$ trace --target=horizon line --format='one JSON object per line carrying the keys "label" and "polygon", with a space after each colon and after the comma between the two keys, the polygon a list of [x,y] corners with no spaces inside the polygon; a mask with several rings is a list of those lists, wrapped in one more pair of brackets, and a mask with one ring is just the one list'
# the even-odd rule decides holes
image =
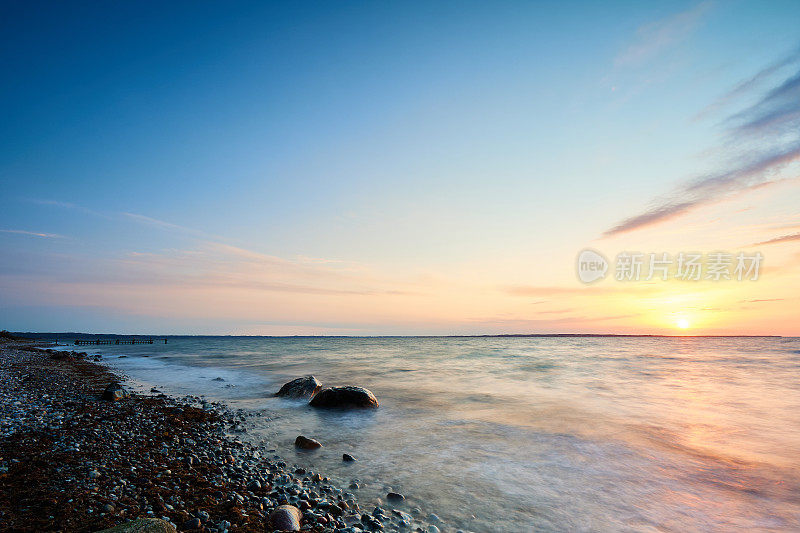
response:
{"label": "horizon line", "polygon": [[438,335],[333,335],[250,335],[228,334],[131,334],[109,333],[63,332],[19,332],[15,331],[10,333],[21,336],[30,335],[72,336],[76,335],[97,336],[142,337],[236,337],[263,338],[498,338],[509,337],[513,338],[540,337],[631,337],[654,338],[689,338],[693,337],[702,338],[787,338],[783,335],[755,335],[733,334],[729,335],[719,334],[627,334],[605,333],[522,333],[500,334],[468,334]]}

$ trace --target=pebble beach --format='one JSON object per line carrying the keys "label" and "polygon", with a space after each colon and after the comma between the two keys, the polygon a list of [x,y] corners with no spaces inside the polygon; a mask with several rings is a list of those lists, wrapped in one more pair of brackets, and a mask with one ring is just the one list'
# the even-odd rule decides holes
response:
{"label": "pebble beach", "polygon": [[322,532],[399,531],[436,532],[447,528],[418,519],[419,510],[405,508],[402,494],[387,493],[386,502],[363,508],[347,487],[338,487],[322,473],[308,470],[281,459],[280,450],[264,449],[239,437],[247,422],[244,415],[198,397],[169,397],[154,389],[149,395],[131,393],[125,388],[124,379],[84,352],[68,351],[5,338],[0,345],[0,529],[7,531],[152,531],[255,532],[293,530]]}

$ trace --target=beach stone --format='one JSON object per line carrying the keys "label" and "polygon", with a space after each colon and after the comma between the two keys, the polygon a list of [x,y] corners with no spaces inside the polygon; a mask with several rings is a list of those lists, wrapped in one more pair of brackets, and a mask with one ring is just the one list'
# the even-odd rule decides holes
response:
{"label": "beach stone", "polygon": [[352,456],[352,455],[345,453],[344,453],[342,457],[342,460],[345,462],[352,462],[356,461],[355,457]]}
{"label": "beach stone", "polygon": [[307,438],[303,436],[298,436],[295,441],[295,447],[303,449],[316,449],[322,447],[322,444],[318,441],[314,439]]}
{"label": "beach stone", "polygon": [[318,392],[311,400],[309,404],[313,407],[322,408],[376,408],[380,405],[373,393],[367,389],[360,387],[347,386],[341,387],[325,388]]}
{"label": "beach stone", "polygon": [[187,530],[192,530],[200,528],[201,524],[200,518],[191,518],[185,521],[183,525],[182,529]]}
{"label": "beach stone", "polygon": [[176,528],[170,523],[164,520],[153,518],[140,518],[103,530],[97,533],[177,533]]}
{"label": "beach stone", "polygon": [[297,507],[290,505],[281,505],[271,512],[267,520],[268,531],[299,531],[300,527],[301,515],[300,511]]}
{"label": "beach stone", "polygon": [[299,398],[310,397],[317,393],[322,388],[322,384],[317,378],[312,375],[297,378],[283,385],[279,391],[274,395],[280,397]]}
{"label": "beach stone", "polygon": [[121,399],[128,398],[130,394],[123,386],[118,383],[110,383],[102,393],[102,399],[108,401],[116,401]]}
{"label": "beach stone", "polygon": [[396,501],[394,502],[406,500],[405,499],[405,498],[402,494],[394,492],[389,492],[387,495],[387,501]]}

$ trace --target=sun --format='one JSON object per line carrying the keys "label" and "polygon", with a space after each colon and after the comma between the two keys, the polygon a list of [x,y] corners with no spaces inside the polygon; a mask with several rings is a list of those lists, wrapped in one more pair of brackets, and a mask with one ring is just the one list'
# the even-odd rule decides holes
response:
{"label": "sun", "polygon": [[688,320],[684,318],[682,318],[678,320],[676,324],[678,328],[682,329],[686,329],[689,328],[690,324]]}

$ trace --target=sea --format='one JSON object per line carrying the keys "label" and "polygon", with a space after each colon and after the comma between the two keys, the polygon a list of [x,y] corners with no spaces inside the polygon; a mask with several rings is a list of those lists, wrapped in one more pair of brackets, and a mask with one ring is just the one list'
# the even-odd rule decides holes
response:
{"label": "sea", "polygon": [[[401,507],[434,522],[441,531],[507,532],[588,531],[595,532],[800,531],[800,338],[762,337],[632,337],[606,336],[460,337],[243,337],[171,336],[166,344],[93,346],[80,349],[101,354],[111,367],[125,374],[145,394],[152,386],[170,395],[198,395],[248,413],[247,438],[263,444],[292,464],[324,473],[355,495],[369,510],[391,490],[407,496]],[[273,397],[283,383],[311,373],[326,386],[353,385],[369,388],[381,402],[378,410],[337,412],[313,409],[306,402]],[[324,447],[312,452],[295,450],[293,443],[298,434],[317,439]],[[357,457],[356,463],[342,462],[343,452]],[[356,480],[359,489],[347,489]]]}

